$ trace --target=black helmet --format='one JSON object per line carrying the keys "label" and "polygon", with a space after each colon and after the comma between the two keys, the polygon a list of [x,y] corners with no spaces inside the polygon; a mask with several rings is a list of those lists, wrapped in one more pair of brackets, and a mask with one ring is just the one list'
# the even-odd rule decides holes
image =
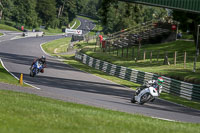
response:
{"label": "black helmet", "polygon": [[46,58],[43,54],[41,58],[43,59],[47,59]]}
{"label": "black helmet", "polygon": [[41,60],[44,61],[46,60],[46,57],[43,55],[42,54]]}

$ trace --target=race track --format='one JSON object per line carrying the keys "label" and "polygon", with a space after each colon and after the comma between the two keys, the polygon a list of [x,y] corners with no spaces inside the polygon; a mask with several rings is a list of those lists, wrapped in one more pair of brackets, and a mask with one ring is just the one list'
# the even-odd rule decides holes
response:
{"label": "race track", "polygon": [[[143,114],[143,115],[178,121],[200,123],[200,111],[195,110],[187,108],[171,103],[161,100],[157,99],[154,103],[149,103],[144,105],[132,104],[130,101],[131,96],[133,91],[130,89],[101,78],[95,76],[91,74],[81,71],[59,61],[53,57],[47,56],[47,67],[44,74],[40,74],[33,78],[29,76],[29,69],[33,59],[39,57],[44,54],[41,49],[40,44],[53,40],[58,39],[64,36],[56,36],[34,37],[12,40],[11,40],[16,33],[9,32],[4,34],[6,35],[0,38],[0,57],[4,63],[5,67],[17,77],[19,77],[22,72],[24,75],[24,81],[37,87],[41,89],[35,90],[38,94],[45,93],[54,98],[63,100],[73,102],[95,106],[115,110],[131,113]],[[87,26],[91,30],[94,25],[87,23],[81,18],[82,25],[78,29],[86,29]]]}

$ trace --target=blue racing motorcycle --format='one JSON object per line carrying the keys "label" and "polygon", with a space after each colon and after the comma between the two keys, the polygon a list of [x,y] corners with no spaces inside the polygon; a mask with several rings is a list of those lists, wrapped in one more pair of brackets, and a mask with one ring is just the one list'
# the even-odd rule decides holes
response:
{"label": "blue racing motorcycle", "polygon": [[36,61],[30,69],[30,76],[33,77],[37,75],[35,74],[38,74],[43,68],[43,64],[41,62],[37,61]]}

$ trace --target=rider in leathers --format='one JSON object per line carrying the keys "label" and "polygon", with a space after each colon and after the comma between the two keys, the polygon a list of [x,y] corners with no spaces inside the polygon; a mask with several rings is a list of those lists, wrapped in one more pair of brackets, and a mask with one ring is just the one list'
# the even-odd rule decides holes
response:
{"label": "rider in leathers", "polygon": [[[162,85],[163,81],[164,81],[162,77],[160,77],[156,80],[152,80],[148,81],[142,86],[136,90],[136,93],[137,95],[144,89],[151,86],[155,88],[158,92],[159,96],[162,91]],[[152,100],[152,101],[153,102],[155,99]]]}
{"label": "rider in leathers", "polygon": [[34,60],[31,66],[32,69],[33,64],[38,61],[41,63],[42,63],[43,67],[44,68],[40,70],[42,71],[39,72],[44,73],[44,69],[46,66],[46,57],[44,55],[40,58],[38,58]]}

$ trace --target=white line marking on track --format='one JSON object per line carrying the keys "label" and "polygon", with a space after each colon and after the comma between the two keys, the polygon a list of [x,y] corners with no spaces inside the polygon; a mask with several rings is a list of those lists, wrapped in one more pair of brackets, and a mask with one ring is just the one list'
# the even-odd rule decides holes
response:
{"label": "white line marking on track", "polygon": [[[20,79],[17,77],[6,68],[2,60],[1,59],[0,57],[0,61],[5,70],[9,73],[15,78],[18,80]],[[40,88],[34,86],[28,83],[24,82],[26,84],[36,89],[40,90]]]}
{"label": "white line marking on track", "polygon": [[162,118],[156,117],[151,117],[153,118],[162,120],[174,122],[179,122],[174,120]]}

